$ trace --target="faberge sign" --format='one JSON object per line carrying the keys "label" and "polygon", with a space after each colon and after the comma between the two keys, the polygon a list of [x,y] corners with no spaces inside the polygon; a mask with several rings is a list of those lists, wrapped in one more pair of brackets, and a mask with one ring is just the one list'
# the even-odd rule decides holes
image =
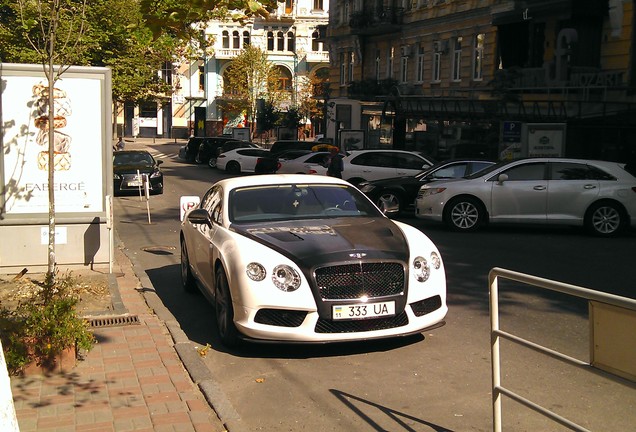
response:
{"label": "faberge sign", "polygon": [[[48,270],[50,217],[49,196],[52,191],[55,202],[55,265],[74,267],[112,267],[113,248],[112,223],[108,223],[111,215],[108,204],[113,188],[112,151],[112,78],[110,69],[101,67],[68,66],[55,82],[51,93],[42,65],[0,63],[0,139],[2,147],[0,159],[0,270],[9,273],[28,267],[31,272]],[[52,168],[53,184],[49,184],[50,167]],[[49,105],[49,95],[54,101]],[[56,74],[61,70],[54,66]]]}
{"label": "faberge sign", "polygon": [[[2,74],[2,122],[3,166],[2,173],[4,189],[3,212],[8,216],[15,215],[48,213],[48,167],[51,162],[55,170],[53,187],[57,213],[92,213],[104,211],[105,179],[104,125],[103,80],[69,69],[56,81],[53,92],[54,103],[53,124],[49,124],[49,86],[40,66],[40,74],[17,73],[5,65],[0,65]],[[53,139],[54,161],[49,161],[49,129],[53,129]]]}

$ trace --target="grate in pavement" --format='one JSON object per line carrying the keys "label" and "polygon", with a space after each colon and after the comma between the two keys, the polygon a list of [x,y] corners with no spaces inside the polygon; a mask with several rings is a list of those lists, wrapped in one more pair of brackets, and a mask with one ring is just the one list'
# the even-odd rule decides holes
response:
{"label": "grate in pavement", "polygon": [[141,324],[137,315],[121,315],[119,316],[96,317],[88,318],[87,320],[91,328],[97,328],[110,327],[130,325]]}

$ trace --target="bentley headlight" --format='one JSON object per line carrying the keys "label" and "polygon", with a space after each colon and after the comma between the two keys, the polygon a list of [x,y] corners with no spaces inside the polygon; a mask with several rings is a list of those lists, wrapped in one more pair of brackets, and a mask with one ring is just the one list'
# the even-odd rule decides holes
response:
{"label": "bentley headlight", "polygon": [[431,262],[431,264],[435,270],[438,270],[441,266],[441,258],[437,252],[432,252],[430,256]]}
{"label": "bentley headlight", "polygon": [[426,259],[420,256],[419,256],[414,259],[412,264],[413,266],[413,273],[415,277],[418,282],[424,282],[429,279],[430,273],[430,267]]}
{"label": "bentley headlight", "polygon": [[246,266],[246,270],[247,276],[251,279],[255,281],[261,281],[265,279],[266,275],[266,271],[264,267],[260,264],[255,262],[251,262]]}
{"label": "bentley headlight", "polygon": [[296,270],[291,267],[287,265],[277,265],[273,271],[272,280],[275,286],[279,289],[285,292],[289,292],[297,290],[300,286],[301,282],[300,276]]}

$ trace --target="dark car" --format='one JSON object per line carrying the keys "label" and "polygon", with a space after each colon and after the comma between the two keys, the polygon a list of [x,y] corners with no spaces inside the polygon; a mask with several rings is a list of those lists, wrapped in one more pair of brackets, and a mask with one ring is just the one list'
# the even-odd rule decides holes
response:
{"label": "dark car", "polygon": [[150,192],[154,194],[159,194],[163,193],[164,182],[162,173],[159,166],[164,161],[155,159],[148,151],[142,150],[130,150],[128,151],[120,151],[113,153],[113,168],[114,194],[117,195],[123,192],[134,192],[138,193],[144,186],[144,181],[148,180]]}
{"label": "dark car", "polygon": [[388,216],[395,216],[406,210],[413,211],[415,199],[420,188],[424,184],[437,180],[457,178],[468,176],[494,164],[496,162],[476,159],[457,159],[438,163],[414,176],[399,177],[363,182],[358,185],[359,189],[363,192]]}
{"label": "dark car", "polygon": [[200,145],[195,160],[196,163],[201,164],[207,164],[212,168],[216,168],[216,158],[222,152],[237,148],[258,147],[257,145],[246,141],[239,140],[235,138],[222,136],[210,137],[204,139]]}
{"label": "dark car", "polygon": [[194,163],[196,160],[200,145],[208,138],[204,137],[190,137],[186,145],[181,148],[179,152],[179,156],[187,162]]}

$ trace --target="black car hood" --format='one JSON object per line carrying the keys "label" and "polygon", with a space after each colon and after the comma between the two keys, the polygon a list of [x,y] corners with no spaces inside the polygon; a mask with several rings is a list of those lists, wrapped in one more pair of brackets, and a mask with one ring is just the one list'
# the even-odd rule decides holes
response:
{"label": "black car hood", "polygon": [[140,171],[142,173],[151,173],[156,170],[156,166],[152,164],[142,164],[140,165],[119,165],[113,167],[114,173],[119,174],[136,174],[137,171]]}
{"label": "black car hood", "polygon": [[408,246],[401,230],[389,219],[380,217],[366,218],[355,217],[351,218],[337,218],[274,222],[255,225],[232,225],[235,231],[269,247],[288,257],[303,268],[308,269],[326,263],[366,260],[392,260],[407,261],[409,253]]}

